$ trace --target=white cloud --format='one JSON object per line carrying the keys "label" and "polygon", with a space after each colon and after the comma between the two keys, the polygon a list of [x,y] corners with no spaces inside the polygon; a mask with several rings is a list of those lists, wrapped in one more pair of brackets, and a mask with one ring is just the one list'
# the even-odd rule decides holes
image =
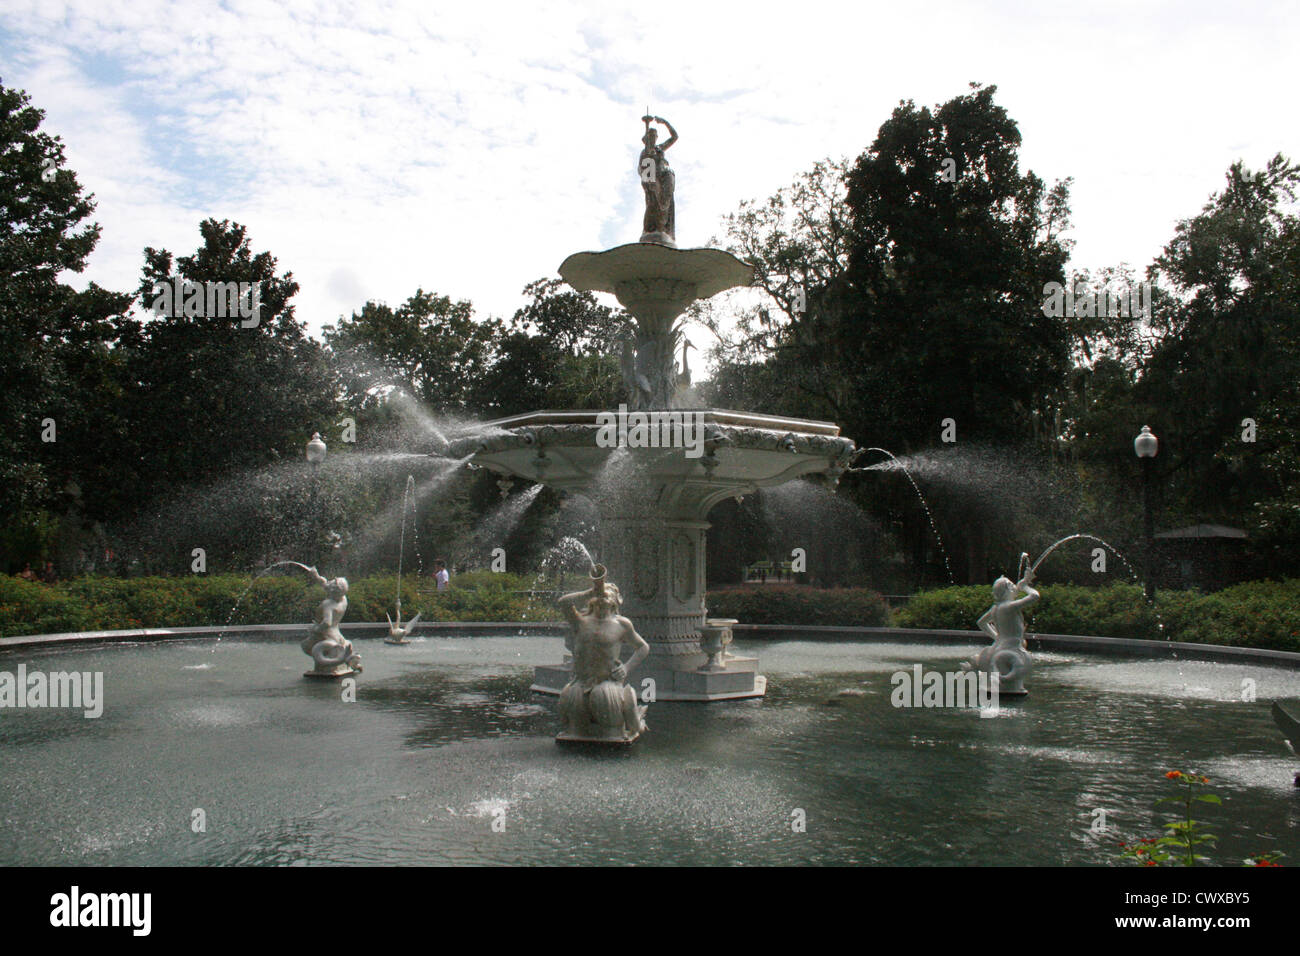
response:
{"label": "white cloud", "polygon": [[861,153],[900,98],[931,105],[963,92],[970,80],[999,84],[998,99],[1021,125],[1024,162],[1049,181],[1073,175],[1075,265],[1146,264],[1170,237],[1176,219],[1195,214],[1237,156],[1256,166],[1277,151],[1300,155],[1300,133],[1288,123],[1298,15],[1286,4],[1105,3],[1048,9],[1043,4],[934,2],[918,7],[812,2],[791,5],[674,3],[579,4],[390,3],[361,7],[247,2],[109,5],[36,1],[6,11],[7,84],[26,88],[66,143],[71,165],[98,199],[104,235],[85,276],[119,290],[135,286],[145,244],[192,253],[205,215],[244,222],[257,250],[270,249],[301,283],[297,312],[315,330],[373,297],[397,303],[420,287],[475,302],[481,313],[510,314],[526,281],[552,272],[570,252],[638,238],[641,209],[635,162],[643,107],[670,118],[683,138],[670,155],[678,176],[679,241],[702,245],[741,199],[769,195],[821,156]]}

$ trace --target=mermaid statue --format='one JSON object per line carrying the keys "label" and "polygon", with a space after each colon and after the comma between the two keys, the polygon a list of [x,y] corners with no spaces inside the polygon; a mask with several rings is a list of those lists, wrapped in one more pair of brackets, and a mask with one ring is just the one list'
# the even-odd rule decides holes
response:
{"label": "mermaid statue", "polygon": [[1003,575],[993,585],[994,604],[978,619],[977,626],[993,640],[993,644],[983,649],[969,662],[962,664],[963,669],[998,674],[998,693],[1004,695],[1025,695],[1024,681],[1031,668],[1024,637],[1025,627],[1023,610],[1040,600],[1040,593],[1031,586],[1034,575],[1032,568],[1027,568],[1019,582],[1014,583]]}
{"label": "mermaid statue", "polygon": [[[638,704],[635,690],[626,684],[627,675],[648,655],[649,645],[636,631],[631,621],[618,613],[622,598],[616,584],[606,582],[606,568],[597,564],[591,571],[592,585],[589,589],[564,595],[558,603],[571,629],[574,676],[561,692],[558,708],[563,727],[556,740],[610,743],[630,743],[648,728],[643,720],[647,707]],[[620,662],[620,653],[626,643],[635,649],[626,664]]]}
{"label": "mermaid statue", "polygon": [[301,643],[301,649],[315,661],[315,669],[304,675],[315,678],[338,678],[362,671],[359,655],[354,652],[352,644],[341,633],[339,626],[347,609],[348,581],[342,576],[327,581],[314,567],[307,570],[314,580],[325,588],[326,596],[317,607],[309,634]]}

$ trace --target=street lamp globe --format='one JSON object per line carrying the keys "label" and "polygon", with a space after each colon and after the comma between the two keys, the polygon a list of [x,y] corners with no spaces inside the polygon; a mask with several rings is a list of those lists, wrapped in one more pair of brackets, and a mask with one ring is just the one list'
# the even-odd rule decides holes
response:
{"label": "street lamp globe", "polygon": [[1139,458],[1147,459],[1156,457],[1158,450],[1158,440],[1149,427],[1144,425],[1140,434],[1134,439],[1134,446],[1136,454]]}
{"label": "street lamp globe", "polygon": [[313,464],[319,464],[324,460],[327,448],[318,431],[316,432],[309,441],[306,446],[306,457],[308,461]]}

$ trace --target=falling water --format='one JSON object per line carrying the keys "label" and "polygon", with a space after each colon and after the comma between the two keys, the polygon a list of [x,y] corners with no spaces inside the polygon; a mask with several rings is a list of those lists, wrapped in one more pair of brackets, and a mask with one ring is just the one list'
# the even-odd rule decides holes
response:
{"label": "falling water", "polygon": [[399,537],[399,554],[395,600],[397,620],[400,624],[401,618],[401,584],[405,546],[406,516],[408,502],[411,506],[413,531],[417,523],[415,519],[415,504],[413,500],[415,485],[414,475],[408,475],[404,490],[401,520],[401,529]]}
{"label": "falling water", "polygon": [[1036,572],[1039,565],[1055,550],[1061,545],[1075,539],[1087,539],[1097,542],[1115,554],[1134,577],[1138,578],[1137,573],[1122,553],[1105,541],[1094,535],[1082,533],[1075,533],[1058,540],[1048,547],[1031,566],[1031,570]]}
{"label": "falling water", "polygon": [[[871,451],[880,452],[888,456],[898,468],[902,470],[914,489],[922,505],[942,556],[950,583],[955,583],[954,577],[946,550],[929,506],[921,490],[904,463],[891,452],[885,449],[877,447],[871,447],[860,450],[859,454]],[[852,471],[867,471],[882,470],[885,463],[860,468],[850,469]]]}
{"label": "falling water", "polygon": [[283,566],[294,566],[310,573],[315,573],[314,569],[298,562],[285,560],[273,563],[255,574],[250,580],[248,584],[241,592],[228,615],[225,623],[217,635],[211,653],[215,653],[223,636],[228,631],[239,606],[252,589],[258,580],[275,568]]}
{"label": "falling water", "polygon": [[520,523],[543,489],[543,485],[535,484],[516,496],[506,498],[482,519],[478,528],[473,531],[467,543],[458,552],[463,562],[468,563],[485,548],[503,546],[505,541]]}
{"label": "falling water", "polygon": [[[405,522],[406,497],[401,503],[391,506],[368,522],[353,538],[359,543],[353,555],[360,562],[373,557],[380,543],[387,540],[400,521]],[[472,454],[457,460],[424,458],[437,466],[435,473],[415,486],[411,494],[413,507],[452,480],[459,472],[459,468],[470,460]]]}
{"label": "falling water", "polygon": [[530,601],[535,601],[544,579],[553,570],[557,577],[557,582],[562,582],[564,573],[574,559],[580,556],[585,560],[589,569],[595,569],[597,562],[583,542],[573,537],[563,537],[549,550],[541,563],[530,592]]}
{"label": "falling water", "polygon": [[[1030,567],[1035,573],[1041,563],[1054,551],[1063,544],[1076,539],[1086,539],[1094,541],[1111,551],[1123,564],[1135,581],[1141,582],[1141,579],[1136,570],[1122,553],[1107,542],[1094,535],[1083,533],[1077,533],[1066,536],[1050,545]],[[1162,637],[1166,637],[1166,629],[1162,614],[1154,605],[1152,609],[1156,617],[1157,627]],[[1022,554],[1022,567],[1025,560]]]}

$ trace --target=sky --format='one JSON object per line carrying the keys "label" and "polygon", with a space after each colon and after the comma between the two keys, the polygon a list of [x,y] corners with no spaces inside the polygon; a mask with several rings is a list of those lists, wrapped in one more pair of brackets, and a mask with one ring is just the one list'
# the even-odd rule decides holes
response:
{"label": "sky", "polygon": [[146,245],[188,255],[199,246],[199,221],[212,216],[246,224],[254,252],[269,250],[300,284],[296,312],[314,334],[373,299],[396,305],[420,289],[472,301],[480,315],[508,316],[523,303],[523,285],[555,273],[565,256],[637,240],[643,207],[636,165],[645,108],[670,120],[681,136],[669,156],[676,175],[678,245],[702,246],[721,233],[721,218],[745,199],[767,197],[823,157],[858,156],[901,100],[932,106],[968,91],[969,82],[989,83],[1022,132],[1021,164],[1049,182],[1072,176],[1073,268],[1096,268],[1127,262],[1142,270],[1171,238],[1176,221],[1197,214],[1237,158],[1256,169],[1277,152],[1300,157],[1294,73],[1300,39],[1300,5],[1289,2],[1015,2],[671,2],[461,2],[316,3],[6,0],[0,8],[0,83],[27,90],[96,205],[103,236],[75,287],[92,280],[120,292],[137,288]]}

